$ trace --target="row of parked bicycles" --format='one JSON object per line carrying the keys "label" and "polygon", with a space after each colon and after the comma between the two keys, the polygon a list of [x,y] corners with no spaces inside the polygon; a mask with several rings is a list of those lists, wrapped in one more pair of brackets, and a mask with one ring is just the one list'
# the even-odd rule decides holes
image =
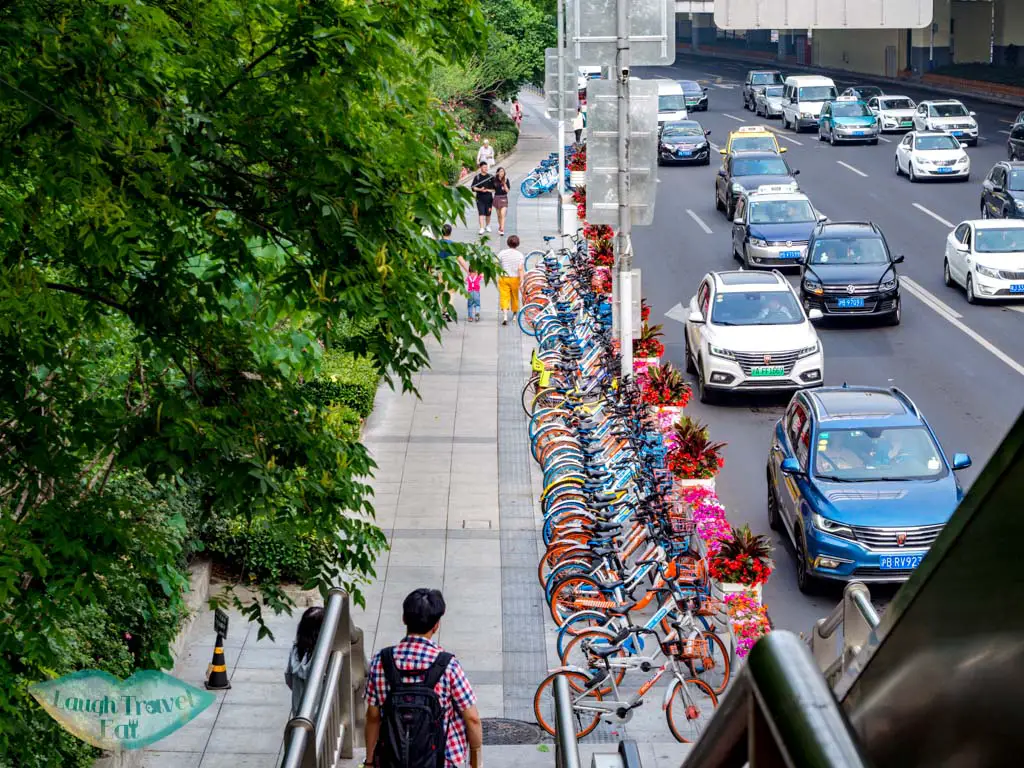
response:
{"label": "row of parked bicycles", "polygon": [[605,296],[591,289],[593,274],[583,238],[576,237],[573,250],[531,254],[532,268],[526,273],[520,327],[536,340],[531,376],[522,393],[533,457],[543,470],[542,512],[545,553],[538,564],[538,578],[557,631],[556,649],[560,663],[538,686],[533,703],[538,725],[555,735],[553,684],[559,676],[568,682],[577,738],[587,736],[603,722],[614,727],[628,722],[660,679],[669,679],[662,704],[671,734],[682,743],[696,740],[730,681],[732,660],[728,644],[720,638],[722,606],[712,595],[693,523],[677,511],[660,432],[633,381],[620,382],[614,374],[620,363],[611,338],[611,308]]}
{"label": "row of parked bicycles", "polygon": [[[525,198],[535,198],[552,191],[558,186],[558,152],[553,152],[526,176],[521,183],[520,192]],[[568,169],[564,171],[566,187],[569,185],[570,173]],[[566,156],[570,155],[575,149],[570,145],[565,147]]]}

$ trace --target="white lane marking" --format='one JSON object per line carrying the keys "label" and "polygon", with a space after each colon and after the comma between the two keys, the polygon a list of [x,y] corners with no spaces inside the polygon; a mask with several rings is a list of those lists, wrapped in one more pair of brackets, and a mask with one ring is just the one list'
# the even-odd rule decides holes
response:
{"label": "white lane marking", "polygon": [[720,147],[717,145],[713,143],[709,142],[710,147],[716,152],[720,151]]}
{"label": "white lane marking", "polygon": [[692,210],[686,208],[686,213],[691,217],[706,234],[713,234],[712,229]]}
{"label": "white lane marking", "polygon": [[856,168],[842,161],[837,161],[837,164],[857,174],[862,177],[867,178],[868,174],[863,172]]}
{"label": "white lane marking", "polygon": [[1015,305],[1011,305],[1004,308],[1020,313],[1024,314],[1024,306]]}
{"label": "white lane marking", "polygon": [[914,295],[947,321],[967,335],[1017,373],[1024,376],[1024,366],[1019,363],[961,321],[961,315],[953,310],[909,278],[902,276],[900,278],[903,285]]}
{"label": "white lane marking", "polygon": [[953,229],[954,224],[919,203],[914,202],[913,206],[922,212],[948,227]]}
{"label": "white lane marking", "polygon": [[1004,130],[999,130],[998,132],[1002,134],[1009,135],[1010,135],[1010,131]]}
{"label": "white lane marking", "polygon": [[879,140],[885,143],[891,143],[893,142],[889,139],[884,137],[879,136]]}
{"label": "white lane marking", "polygon": [[803,142],[801,142],[785,134],[778,130],[773,127],[769,127],[769,130],[773,132],[778,138],[789,142],[795,145],[803,146]]}
{"label": "white lane marking", "polygon": [[726,113],[722,113],[724,117],[728,118],[741,123],[746,122],[744,118],[737,117],[733,115]]}

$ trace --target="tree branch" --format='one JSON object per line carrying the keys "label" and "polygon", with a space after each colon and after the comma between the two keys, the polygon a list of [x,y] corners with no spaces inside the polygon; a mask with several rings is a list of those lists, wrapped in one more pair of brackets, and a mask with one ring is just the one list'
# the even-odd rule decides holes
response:
{"label": "tree branch", "polygon": [[86,289],[62,283],[47,282],[45,287],[55,290],[73,294],[108,306],[128,315],[129,311],[128,306],[110,298]]}

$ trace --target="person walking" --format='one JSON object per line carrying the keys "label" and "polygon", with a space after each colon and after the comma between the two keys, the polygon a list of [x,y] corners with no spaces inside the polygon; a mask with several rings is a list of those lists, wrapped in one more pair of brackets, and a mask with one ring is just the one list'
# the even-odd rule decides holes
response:
{"label": "person walking", "polygon": [[502,274],[499,278],[499,286],[500,307],[502,311],[502,325],[508,325],[508,312],[510,308],[514,316],[519,310],[521,283],[524,273],[525,256],[518,249],[520,242],[519,236],[513,235],[507,239],[507,248],[496,254],[502,270]]}
{"label": "person walking", "polygon": [[[453,229],[451,224],[445,223],[442,227],[439,255],[442,263],[451,257],[452,253],[452,235]],[[447,303],[442,298],[443,317],[447,322],[457,321],[457,315],[453,315],[447,311],[448,304],[451,304],[454,294],[453,290],[449,289],[444,293],[447,297]],[[435,272],[438,281],[443,283],[443,278],[442,269],[438,268]],[[459,256],[459,262],[461,267],[462,260]]]}
{"label": "person walking", "polygon": [[480,293],[483,275],[469,268],[466,275],[467,303],[467,322],[480,322]]}
{"label": "person walking", "polygon": [[365,691],[367,707],[365,729],[366,758],[363,767],[384,768],[459,768],[465,764],[468,750],[469,768],[482,768],[482,724],[474,693],[460,662],[451,654],[445,652],[433,640],[446,609],[443,595],[436,589],[420,588],[409,594],[403,602],[403,620],[407,635],[395,646],[385,648],[376,654],[370,664]]}
{"label": "person walking", "polygon": [[481,146],[479,147],[477,155],[477,161],[478,165],[485,162],[489,166],[493,166],[495,163],[494,151],[488,139],[484,138]]}
{"label": "person walking", "polygon": [[493,197],[495,189],[494,176],[488,173],[488,164],[480,161],[478,173],[471,182],[471,188],[476,194],[476,203],[480,226],[478,234],[482,235],[491,231],[490,223],[493,204]]}
{"label": "person walking", "polygon": [[513,97],[511,101],[511,117],[518,128],[521,128],[523,117],[523,110],[521,105],[516,97]]}
{"label": "person walking", "polygon": [[291,692],[291,717],[297,716],[308,682],[312,665],[313,652],[322,627],[324,612],[322,607],[316,606],[308,608],[303,614],[298,626],[295,640],[289,656],[285,673],[285,681]]}
{"label": "person walking", "polygon": [[582,137],[582,133],[585,126],[585,120],[582,112],[582,108],[578,107],[577,112],[573,120],[572,126],[575,134],[575,143],[580,144]]}
{"label": "person walking", "polygon": [[499,236],[504,236],[505,232],[505,224],[509,202],[510,183],[507,177],[506,171],[503,167],[499,167],[494,174],[494,189],[493,206],[497,213]]}

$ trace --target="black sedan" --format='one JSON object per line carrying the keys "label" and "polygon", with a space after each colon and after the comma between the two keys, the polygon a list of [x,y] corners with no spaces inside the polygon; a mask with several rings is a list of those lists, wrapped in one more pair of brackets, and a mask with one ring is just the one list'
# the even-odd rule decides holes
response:
{"label": "black sedan", "polygon": [[710,161],[710,148],[707,136],[711,134],[697,121],[686,120],[668,123],[664,126],[659,140],[658,161],[659,165],[674,164],[685,164],[708,165]]}
{"label": "black sedan", "polygon": [[778,188],[774,191],[794,190],[799,189],[795,177],[799,174],[799,170],[792,170],[784,159],[774,152],[762,151],[746,151],[727,155],[716,179],[716,209],[724,212],[729,220],[733,219],[737,200],[743,193],[756,191],[759,187],[768,185]]}
{"label": "black sedan", "polygon": [[893,326],[901,322],[901,296],[896,266],[904,261],[903,256],[893,257],[885,239],[878,227],[869,222],[825,222],[816,226],[808,245],[808,253],[801,268],[800,295],[806,311],[819,308],[826,317],[880,317]]}
{"label": "black sedan", "polygon": [[678,82],[683,91],[686,106],[688,111],[708,111],[708,89],[702,86],[697,82],[689,80],[683,80]]}
{"label": "black sedan", "polygon": [[994,166],[982,184],[981,209],[982,218],[1024,218],[1024,162],[1015,162],[1001,161]]}
{"label": "black sedan", "polygon": [[880,97],[886,95],[881,87],[864,85],[856,85],[846,89],[841,95],[845,97],[853,97],[865,102],[874,97]]}

